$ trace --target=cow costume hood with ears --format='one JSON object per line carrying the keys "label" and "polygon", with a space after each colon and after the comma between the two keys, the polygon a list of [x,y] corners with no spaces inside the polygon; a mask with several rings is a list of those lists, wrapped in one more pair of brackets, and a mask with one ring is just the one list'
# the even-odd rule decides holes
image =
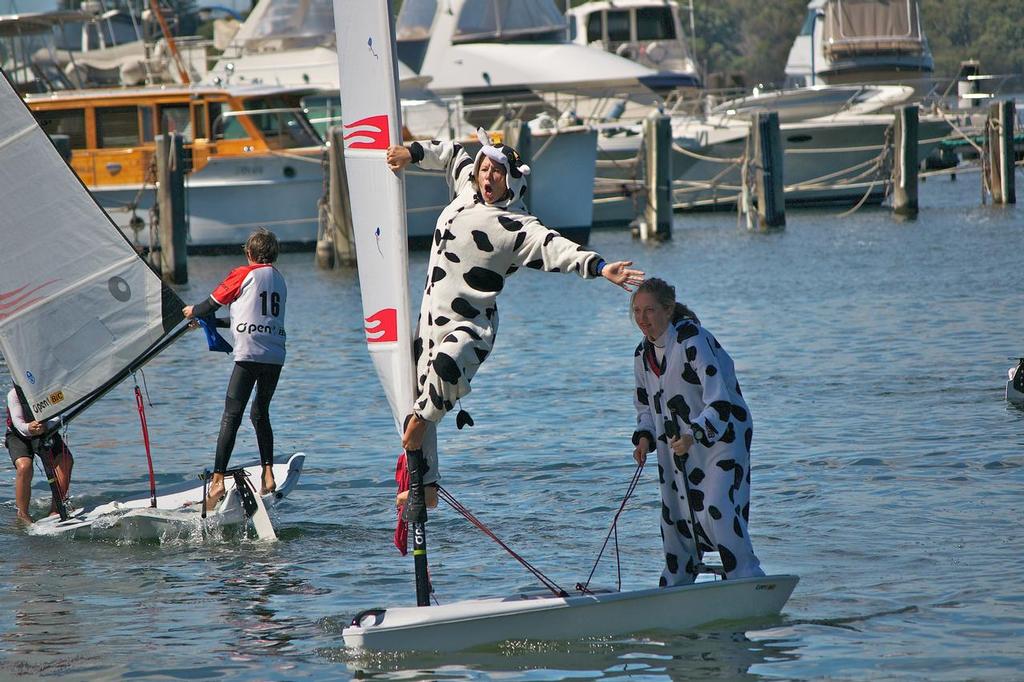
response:
{"label": "cow costume hood with ears", "polygon": [[505,198],[495,202],[495,206],[509,208],[515,203],[521,201],[526,194],[527,186],[526,176],[530,175],[530,167],[524,163],[517,151],[511,147],[503,144],[496,146],[492,145],[486,131],[482,128],[478,128],[477,136],[482,146],[475,157],[472,178],[475,186],[481,164],[484,157],[490,158],[494,162],[504,167],[506,174],[506,181],[509,191]]}

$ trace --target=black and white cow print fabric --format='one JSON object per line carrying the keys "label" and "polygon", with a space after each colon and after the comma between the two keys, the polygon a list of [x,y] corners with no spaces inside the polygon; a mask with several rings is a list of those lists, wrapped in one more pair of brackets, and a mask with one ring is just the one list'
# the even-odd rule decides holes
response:
{"label": "black and white cow print fabric", "polygon": [[[492,205],[485,204],[471,182],[474,162],[457,142],[412,143],[413,158],[426,168],[445,171],[455,198],[442,212],[435,227],[414,347],[417,375],[415,411],[421,418],[436,423],[455,406],[456,401],[470,392],[470,381],[492,350],[499,321],[497,301],[507,278],[522,267],[549,272],[573,273],[584,278],[594,278],[599,255],[565,238],[527,213],[521,199],[526,187],[526,176],[508,177],[510,192],[502,202]],[[431,455],[425,442],[425,454]]]}
{"label": "black and white cow print fabric", "polygon": [[[636,348],[634,362],[636,386],[634,398],[638,421],[633,443],[645,434],[655,442],[662,504],[660,524],[666,563],[659,584],[669,586],[692,583],[696,577],[695,567],[704,551],[718,551],[728,578],[764,576],[751,544],[748,529],[750,486],[750,449],[753,431],[752,417],[739,389],[733,361],[711,333],[689,318],[671,323],[661,338],[653,344],[646,339]],[[695,442],[684,456],[676,456],[670,448],[666,431],[690,431]],[[691,516],[687,509],[686,484],[690,492],[690,505],[697,528],[691,528]],[[700,555],[695,551],[694,534],[699,542]]]}

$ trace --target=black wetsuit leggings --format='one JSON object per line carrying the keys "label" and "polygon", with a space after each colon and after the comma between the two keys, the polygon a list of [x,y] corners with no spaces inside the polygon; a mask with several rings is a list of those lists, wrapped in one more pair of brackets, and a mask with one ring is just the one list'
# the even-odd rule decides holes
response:
{"label": "black wetsuit leggings", "polygon": [[244,361],[239,361],[235,363],[227,389],[225,403],[217,445],[214,472],[224,474],[235,444],[236,434],[242,420],[243,413],[255,386],[256,394],[250,413],[250,417],[256,433],[261,462],[264,466],[273,464],[273,433],[270,420],[269,406],[276,388],[282,367],[281,365]]}

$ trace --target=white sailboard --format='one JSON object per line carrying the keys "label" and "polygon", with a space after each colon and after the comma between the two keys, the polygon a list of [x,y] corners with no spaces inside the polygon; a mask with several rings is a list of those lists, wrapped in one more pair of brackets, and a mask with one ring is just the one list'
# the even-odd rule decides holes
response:
{"label": "white sailboard", "polygon": [[[206,490],[200,480],[169,487],[157,496],[157,506],[152,508],[149,494],[128,500],[112,502],[74,512],[68,520],[62,521],[57,515],[40,520],[28,527],[27,532],[31,535],[101,538],[135,542],[147,540],[196,536],[207,530],[238,525],[248,520],[233,476],[226,476],[225,481],[226,497],[215,509],[207,511],[204,518],[201,501]],[[274,464],[274,474],[278,484],[276,492],[255,496],[255,500],[266,508],[277,507],[298,484],[305,458],[304,452],[291,455],[287,462]],[[243,467],[248,478],[258,491],[262,469],[259,463]],[[260,538],[273,537],[273,527],[256,530]]]}
{"label": "white sailboard", "polygon": [[[375,0],[334,0],[343,117],[346,134],[345,156],[368,346],[399,429],[412,406],[414,374],[411,349],[407,243],[402,179],[386,168],[385,151],[389,144],[399,144],[400,123],[396,88],[394,42],[390,3]],[[506,640],[573,639],[659,629],[687,629],[713,622],[778,615],[799,580],[796,576],[778,575],[768,577],[706,582],[681,587],[556,597],[518,594],[503,598],[461,601],[447,605],[375,608],[360,612],[342,632],[346,646],[372,651],[432,650],[453,651]]]}
{"label": "white sailboard", "polygon": [[[181,311],[184,304],[138,254],[58,153],[4,74],[0,79],[0,306],[0,349],[31,419],[69,421],[173,342],[187,329]],[[104,505],[100,510],[80,511],[72,518],[45,519],[31,527],[36,534],[68,535],[74,529],[90,528],[110,511],[150,506],[148,512],[127,515],[147,536],[174,521],[165,511],[176,507],[179,495],[193,495],[195,486],[160,496],[154,510],[151,498]],[[277,477],[296,483],[304,457],[296,454]],[[235,518],[232,506],[225,504],[220,524]],[[63,517],[69,515],[63,500],[54,492],[55,502]]]}

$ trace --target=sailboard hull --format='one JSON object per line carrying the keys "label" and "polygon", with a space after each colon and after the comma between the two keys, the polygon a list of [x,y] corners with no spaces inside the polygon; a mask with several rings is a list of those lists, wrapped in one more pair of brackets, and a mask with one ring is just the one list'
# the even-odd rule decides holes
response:
{"label": "sailboard hull", "polygon": [[[225,478],[226,497],[214,511],[208,511],[206,518],[202,519],[202,506],[203,486],[200,480],[179,485],[157,497],[157,506],[152,508],[149,496],[120,502],[115,501],[86,510],[78,510],[65,522],[54,515],[30,525],[27,532],[33,535],[116,539],[126,541],[140,541],[200,534],[205,530],[233,526],[244,522],[246,518],[233,478],[229,476]],[[262,496],[267,509],[280,504],[297,485],[304,465],[305,453],[295,453],[284,463],[274,464],[274,473],[277,484],[276,492]],[[244,468],[256,487],[260,485],[261,465],[253,464]]]}
{"label": "sailboard hull", "polygon": [[765,577],[703,582],[683,586],[624,592],[612,592],[563,598],[521,595],[505,598],[472,600],[437,606],[388,608],[362,612],[358,622],[344,629],[342,633],[346,646],[367,651],[456,651],[508,640],[569,640],[657,630],[688,630],[719,621],[747,620],[778,615],[797,585],[798,577],[794,575],[774,575]]}

